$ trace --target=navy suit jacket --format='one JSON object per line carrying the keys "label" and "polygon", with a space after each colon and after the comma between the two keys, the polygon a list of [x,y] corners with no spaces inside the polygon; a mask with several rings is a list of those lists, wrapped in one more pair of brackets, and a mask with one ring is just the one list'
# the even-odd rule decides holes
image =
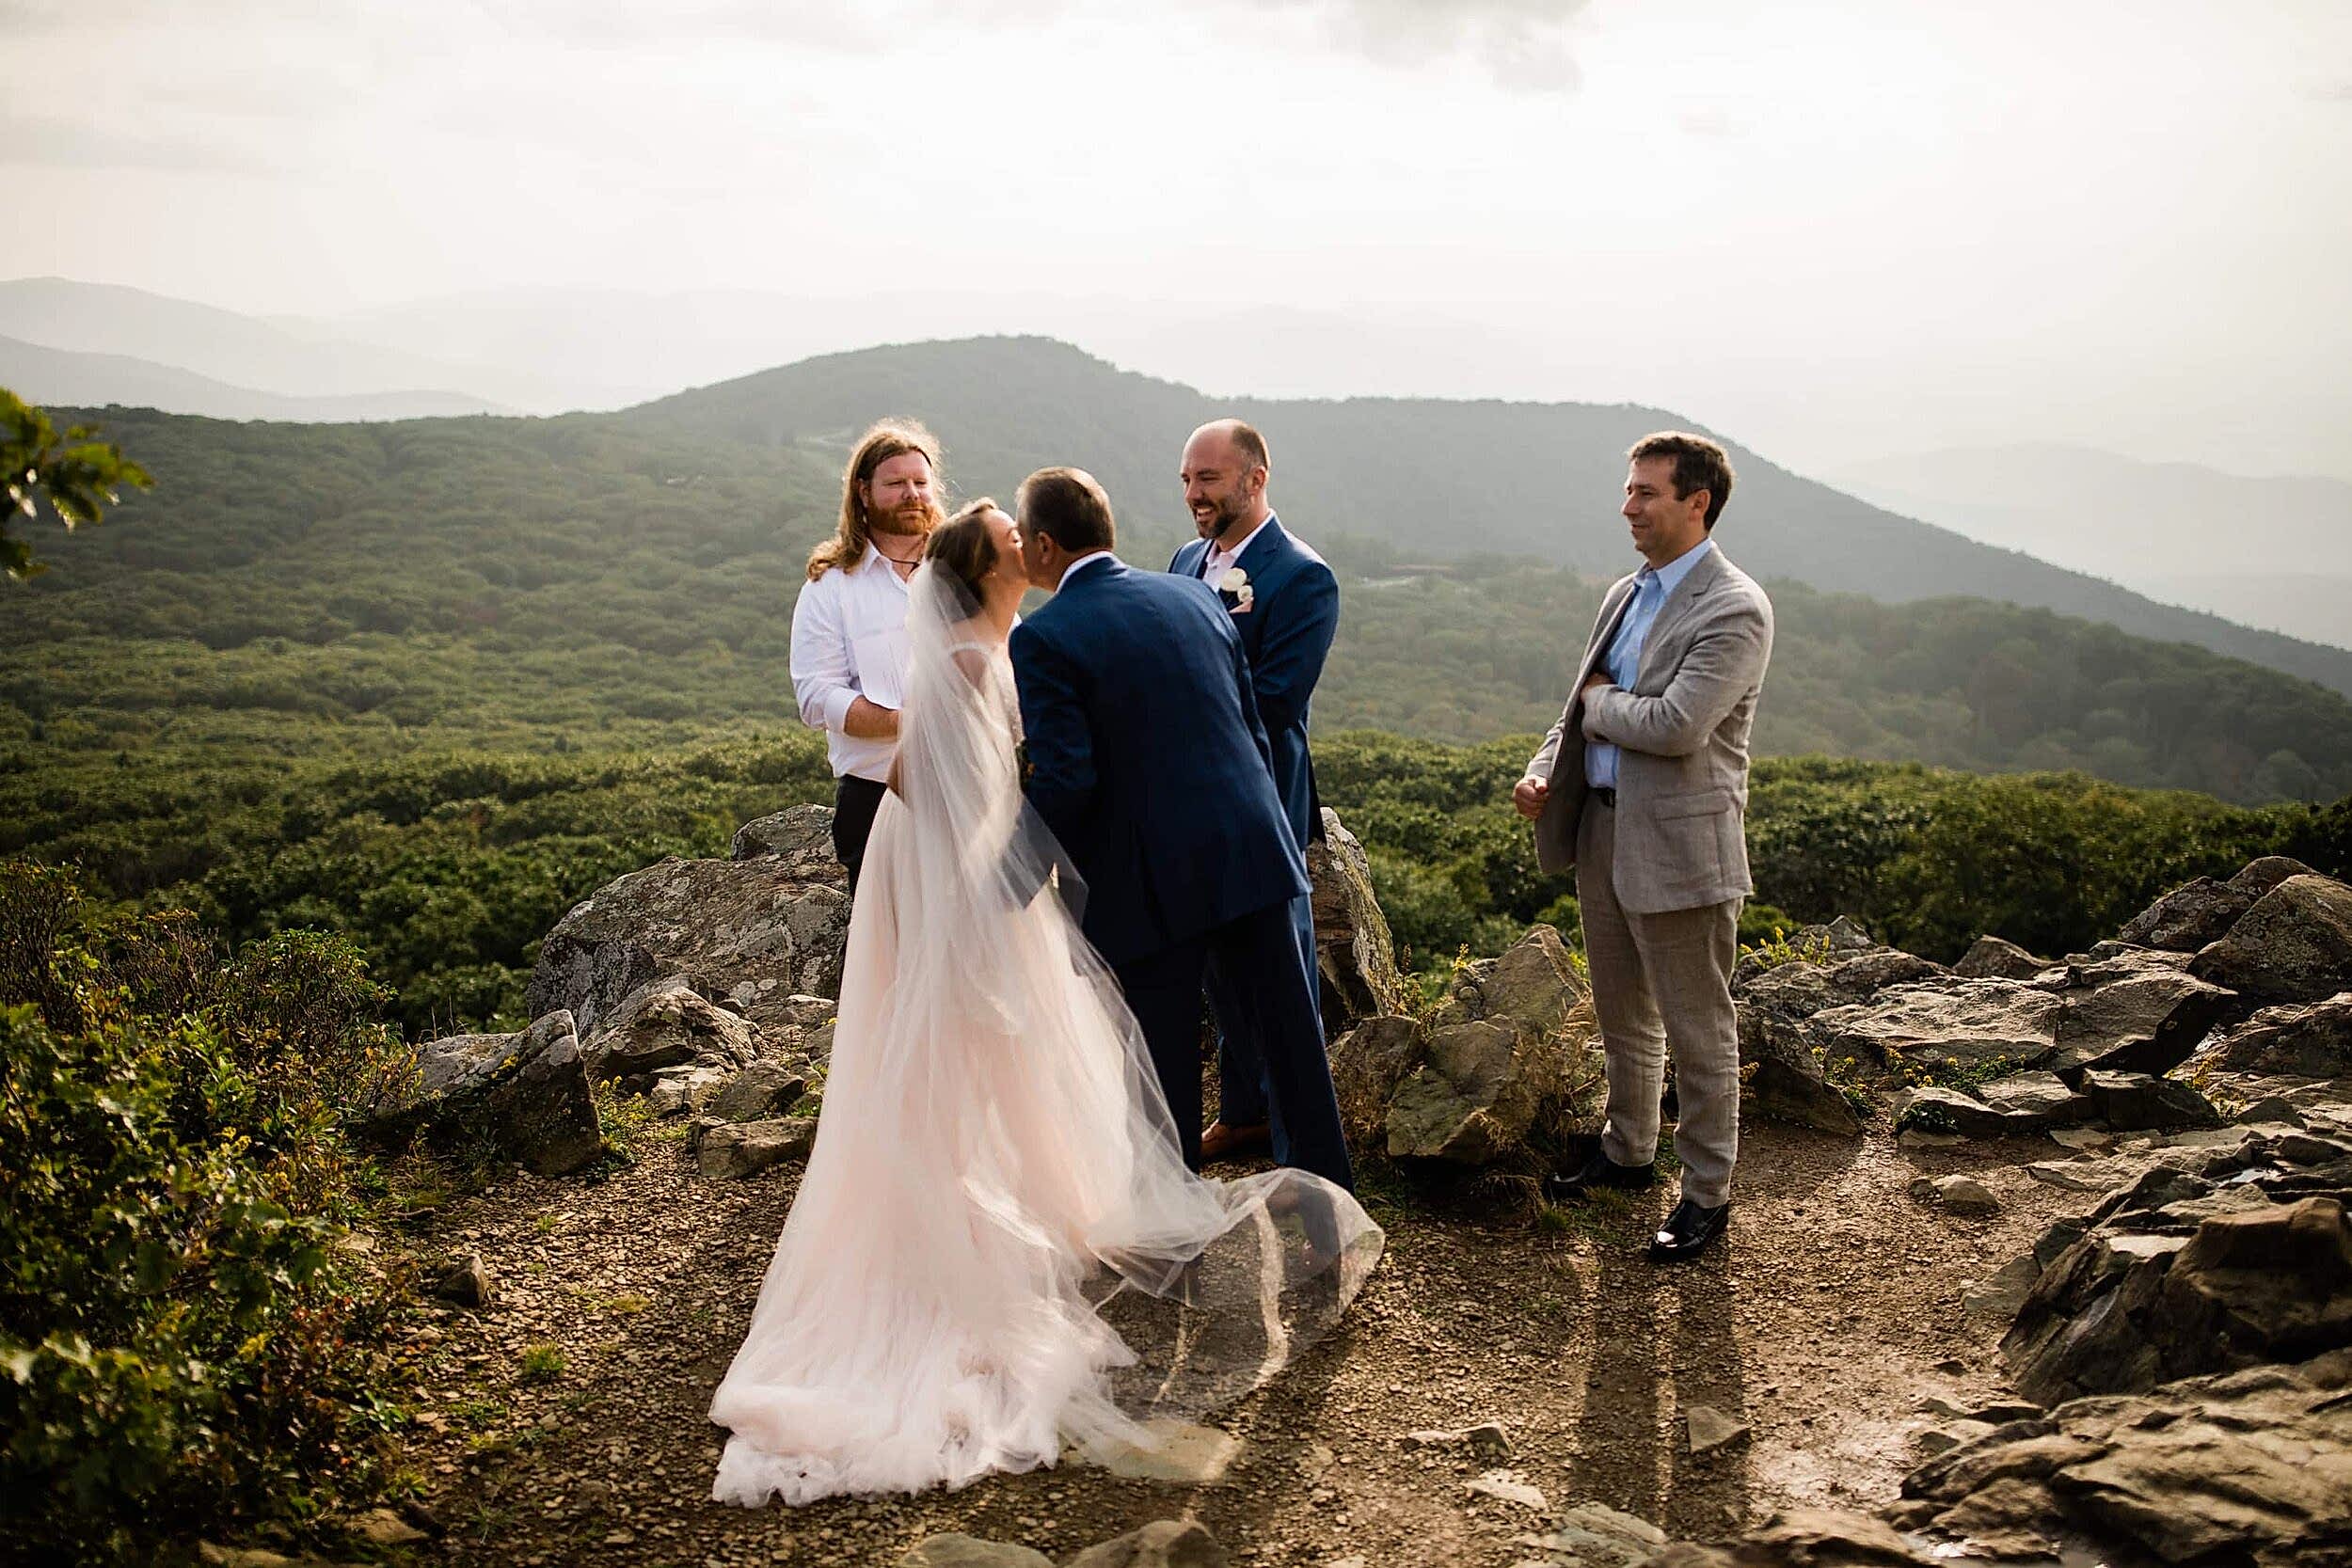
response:
{"label": "navy suit jacket", "polygon": [[1273,786],[1267,736],[1253,695],[1248,665],[1231,616],[1214,593],[1198,581],[1132,569],[1107,554],[1073,572],[1051,600],[1014,627],[1009,643],[1025,732],[1027,798],[1089,884],[1082,929],[1108,963],[1122,964],[1168,949],[1262,908],[1285,902],[1311,890],[1300,851]]}
{"label": "navy suit jacket", "polygon": [[[1273,772],[1286,816],[1301,846],[1322,836],[1321,810],[1308,742],[1311,700],[1339,625],[1340,594],[1334,573],[1314,550],[1287,533],[1277,517],[1270,517],[1233,564],[1248,575],[1255,597],[1247,610],[1238,610],[1234,595],[1219,593],[1248,657],[1260,713],[1270,741]],[[1198,539],[1177,550],[1168,572],[1198,578],[1209,543]]]}

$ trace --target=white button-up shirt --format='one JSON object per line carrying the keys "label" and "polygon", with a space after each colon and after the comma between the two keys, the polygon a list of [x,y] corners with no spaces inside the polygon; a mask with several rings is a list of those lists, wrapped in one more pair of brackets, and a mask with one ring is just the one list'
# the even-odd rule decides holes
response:
{"label": "white button-up shirt", "polygon": [[896,752],[895,739],[852,737],[844,729],[850,706],[859,696],[893,711],[902,708],[909,660],[909,586],[869,541],[866,553],[853,567],[833,569],[802,588],[793,614],[789,668],[803,721],[826,730],[829,760],[834,776],[851,775],[886,784]]}

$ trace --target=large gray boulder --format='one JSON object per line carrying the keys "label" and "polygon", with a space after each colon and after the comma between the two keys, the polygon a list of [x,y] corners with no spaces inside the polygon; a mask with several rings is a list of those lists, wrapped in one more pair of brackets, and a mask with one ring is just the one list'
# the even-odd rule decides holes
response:
{"label": "large gray boulder", "polygon": [[2055,991],[2062,1005],[2055,1053],[2044,1065],[2073,1082],[2088,1070],[2165,1073],[2187,1060],[2217,1023],[2242,1006],[2234,992],[2188,974],[2186,963],[2176,954],[2124,948],[2095,958],[2070,960],[2037,984]]}
{"label": "large gray boulder", "polygon": [[2057,995],[2026,983],[1984,979],[1910,984],[1890,988],[1871,1003],[1828,1009],[1811,1020],[1818,1042],[1832,1059],[1850,1057],[1864,1066],[1895,1071],[1906,1067],[1978,1079],[2008,1069],[2042,1068],[2057,1055],[2065,1006]]}
{"label": "large gray boulder", "polygon": [[1359,841],[1343,826],[1335,811],[1323,809],[1324,840],[1308,845],[1305,857],[1312,887],[1312,915],[1318,952],[1323,1022],[1327,1038],[1334,1039],[1369,1019],[1398,1014],[1406,1009],[1406,988],[1395,962],[1391,934],[1371,882],[1368,861]]}
{"label": "large gray boulder", "polygon": [[540,1175],[566,1175],[592,1164],[602,1153],[602,1132],[571,1014],[556,1010],[516,1034],[452,1036],[419,1046],[413,1078],[392,1099],[375,1107],[367,1120],[370,1132],[388,1141],[419,1136],[427,1146],[467,1160],[490,1159],[516,1163]]}
{"label": "large gray boulder", "polygon": [[2214,1060],[2220,1068],[2249,1073],[2323,1079],[2352,1075],[2352,991],[2344,991],[2308,1006],[2285,1006],[2265,1007],[2217,1041]]}
{"label": "large gray boulder", "polygon": [[812,1117],[783,1117],[744,1122],[714,1123],[707,1118],[697,1123],[695,1150],[702,1175],[719,1179],[738,1179],[754,1175],[784,1163],[804,1161],[813,1148],[818,1120]]}
{"label": "large gray boulder", "polygon": [[2312,874],[2312,868],[2288,857],[2264,857],[2251,863],[2225,881],[2201,877],[2170,891],[2123,927],[2120,939],[2133,945],[2192,953],[2225,936],[2234,922],[2273,888],[2292,877]]}
{"label": "large gray boulder", "polygon": [[587,1035],[597,1035],[621,1003],[655,980],[677,977],[704,995],[732,997],[751,1022],[763,1024],[767,1008],[802,994],[837,995],[850,907],[838,866],[814,865],[808,858],[765,855],[742,861],[667,860],[609,883],[569,912],[546,938],[528,992],[533,1011],[571,1010]]}
{"label": "large gray boulder", "polygon": [[743,825],[733,837],[730,857],[739,861],[775,859],[793,874],[808,879],[835,881],[846,887],[846,875],[837,863],[832,838],[833,808],[817,804],[800,804]]}
{"label": "large gray boulder", "polygon": [[1426,1039],[1422,1024],[1408,1015],[1390,1015],[1362,1022],[1332,1042],[1329,1052],[1330,1069],[1343,1127],[1350,1140],[1363,1144],[1384,1136],[1389,1106],[1401,1084],[1424,1058]]}
{"label": "large gray boulder", "polygon": [[2224,936],[2199,951],[2190,968],[2196,976],[2268,1002],[2316,1003],[2352,987],[2352,887],[2328,877],[2298,874],[2278,883],[2239,918]]}
{"label": "large gray boulder", "polygon": [[746,1020],[706,1000],[684,976],[669,976],[640,988],[613,1006],[583,1048],[591,1076],[596,1080],[618,1079],[627,1086],[650,1087],[650,1077],[667,1069],[692,1065],[737,1071],[760,1055],[760,1032]]}
{"label": "large gray boulder", "polygon": [[1390,1155],[1476,1165],[1490,1164],[1523,1148],[1529,1141],[1564,1132],[1588,1044],[1595,1036],[1587,991],[1555,929],[1538,925],[1502,956],[1464,966],[1431,1022],[1420,1058],[1391,1096],[1385,1123]]}

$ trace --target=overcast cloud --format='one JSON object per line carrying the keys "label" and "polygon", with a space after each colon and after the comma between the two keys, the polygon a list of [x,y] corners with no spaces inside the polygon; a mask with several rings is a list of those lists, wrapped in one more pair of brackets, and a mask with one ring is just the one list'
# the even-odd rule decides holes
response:
{"label": "overcast cloud", "polygon": [[[491,290],[759,291],[860,341],[930,330],[1055,329],[1216,389],[1554,397],[1661,403],[1815,467],[1852,454],[2039,436],[2234,466],[2352,472],[2352,147],[2344,117],[2352,9],[2338,0],[1983,0],[1970,7],[1890,7],[1865,0],[1277,0],[1175,8],[1136,0],[843,0],[843,4],[214,0],[0,0],[11,79],[0,146],[16,219],[0,230],[0,277],[50,274],[123,283],[253,312],[323,314]],[[1175,323],[1335,321],[1361,352],[1320,356],[1310,332],[1208,339]]]}

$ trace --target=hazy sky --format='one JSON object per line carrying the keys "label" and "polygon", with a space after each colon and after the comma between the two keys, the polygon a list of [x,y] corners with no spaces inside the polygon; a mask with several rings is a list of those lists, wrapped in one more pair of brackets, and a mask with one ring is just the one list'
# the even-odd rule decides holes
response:
{"label": "hazy sky", "polygon": [[1230,307],[1314,310],[1354,325],[1359,353],[1327,365],[1311,346],[1198,338],[1109,354],[1224,391],[1437,393],[1665,403],[1818,472],[1853,455],[2041,436],[2241,468],[2352,471],[2352,5],[2343,0],[1983,0],[1934,7],[1856,0],[895,0],[332,4],[332,0],[0,1],[9,82],[0,130],[12,215],[0,231],[0,277],[61,273],[261,312],[317,313],[505,286],[761,290],[818,299],[844,342],[909,335],[862,296],[954,294],[953,330],[1030,329],[1062,298],[1149,342],[1153,321],[1193,322]]}

